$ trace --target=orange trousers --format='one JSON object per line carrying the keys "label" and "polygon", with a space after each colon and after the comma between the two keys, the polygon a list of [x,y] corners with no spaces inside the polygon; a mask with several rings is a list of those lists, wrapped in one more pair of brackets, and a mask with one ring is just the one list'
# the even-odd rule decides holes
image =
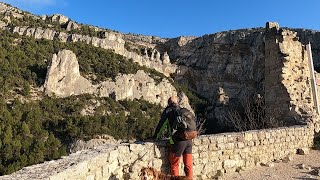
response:
{"label": "orange trousers", "polygon": [[[187,177],[191,178],[192,180],[193,174],[193,169],[192,154],[190,154],[184,153],[183,155],[184,171]],[[171,151],[170,152],[169,156],[170,164],[171,174],[175,176],[179,176],[179,165],[180,157],[175,155],[175,153]]]}

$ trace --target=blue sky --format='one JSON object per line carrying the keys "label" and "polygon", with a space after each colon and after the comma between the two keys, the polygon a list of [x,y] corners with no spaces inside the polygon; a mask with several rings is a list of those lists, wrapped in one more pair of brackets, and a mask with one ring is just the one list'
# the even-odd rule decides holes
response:
{"label": "blue sky", "polygon": [[101,27],[119,31],[125,33],[130,33],[149,35],[164,37],[191,36],[200,36],[221,31],[245,28],[264,27],[267,21],[275,21],[279,23],[281,27],[304,28],[309,29],[320,30],[320,0],[266,0],[262,1],[256,0],[99,0],[34,0],[2,0],[2,1],[37,15],[58,13],[63,14],[80,23],[95,25]]}

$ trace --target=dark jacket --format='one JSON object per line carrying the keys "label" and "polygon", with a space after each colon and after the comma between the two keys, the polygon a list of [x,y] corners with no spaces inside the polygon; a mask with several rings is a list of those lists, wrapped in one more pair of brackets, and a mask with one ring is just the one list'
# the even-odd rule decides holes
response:
{"label": "dark jacket", "polygon": [[175,119],[176,115],[175,116],[174,109],[177,108],[181,108],[177,105],[173,104],[168,106],[167,106],[162,113],[161,118],[156,128],[155,133],[154,135],[155,139],[159,139],[165,129],[169,132],[169,140],[170,144],[174,144],[174,141],[178,140],[178,138],[172,127],[173,127],[173,123]]}

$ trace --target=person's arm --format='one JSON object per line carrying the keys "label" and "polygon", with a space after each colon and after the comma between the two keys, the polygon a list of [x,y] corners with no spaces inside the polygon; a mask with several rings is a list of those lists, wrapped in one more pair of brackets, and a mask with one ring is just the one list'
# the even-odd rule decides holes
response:
{"label": "person's arm", "polygon": [[167,109],[165,109],[162,114],[161,117],[161,118],[156,128],[154,135],[154,139],[159,139],[162,134],[162,133],[166,127],[167,127],[169,122],[168,120]]}

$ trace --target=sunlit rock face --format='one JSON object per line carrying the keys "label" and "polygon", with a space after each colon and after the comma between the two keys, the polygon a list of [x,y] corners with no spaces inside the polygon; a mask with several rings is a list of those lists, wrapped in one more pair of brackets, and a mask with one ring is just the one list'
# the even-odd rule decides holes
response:
{"label": "sunlit rock face", "polygon": [[[164,78],[159,82],[157,82],[141,69],[135,74],[118,74],[115,79],[115,81],[110,80],[104,81],[96,85],[94,85],[87,79],[80,74],[78,61],[76,56],[71,50],[63,50],[53,55],[51,64],[48,68],[46,79],[44,85],[45,93],[50,96],[62,97],[66,97],[74,95],[87,94],[93,94],[102,97],[111,97],[117,100],[132,99],[143,99],[153,103],[159,104],[166,107],[168,98],[173,95],[177,95],[177,91],[168,80]],[[182,96],[181,105],[190,109],[190,105],[186,96]]]}

